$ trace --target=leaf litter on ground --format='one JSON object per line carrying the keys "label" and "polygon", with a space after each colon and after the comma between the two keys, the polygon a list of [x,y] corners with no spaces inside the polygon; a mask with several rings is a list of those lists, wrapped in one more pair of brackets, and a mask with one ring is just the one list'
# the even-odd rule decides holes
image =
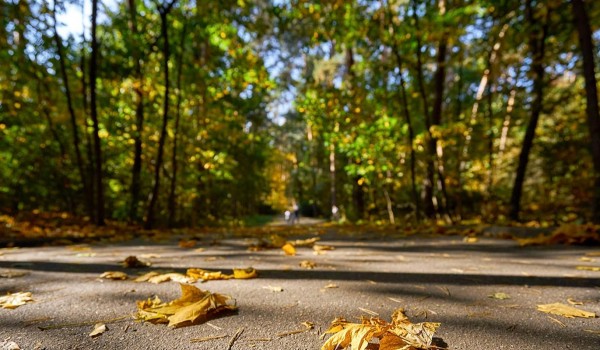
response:
{"label": "leaf litter on ground", "polygon": [[182,294],[180,298],[169,302],[163,302],[156,296],[143,301],[137,301],[138,311],[135,316],[135,320],[146,321],[157,324],[167,323],[169,327],[175,327],[186,326],[205,322],[220,313],[237,310],[234,299],[229,296],[201,290],[194,286],[185,284],[180,284]]}
{"label": "leaf litter on ground", "polygon": [[338,350],[347,349],[350,345],[352,350],[365,350],[373,340],[379,339],[379,350],[401,350],[424,349],[433,349],[432,345],[433,335],[441,323],[426,322],[414,324],[410,322],[403,309],[399,308],[393,313],[391,324],[378,317],[362,317],[360,323],[351,323],[343,318],[337,318],[333,321],[331,326],[324,334],[333,334],[322,346],[321,350]]}
{"label": "leaf litter on ground", "polygon": [[6,293],[8,294],[0,297],[0,307],[7,309],[15,309],[20,306],[24,305],[29,302],[33,302],[32,293],[30,292],[19,292],[17,293]]}
{"label": "leaf litter on ground", "polygon": [[553,314],[563,316],[567,318],[573,318],[577,317],[584,318],[597,318],[595,313],[579,309],[565,304],[559,303],[549,304],[537,305],[538,311],[544,312],[549,314]]}

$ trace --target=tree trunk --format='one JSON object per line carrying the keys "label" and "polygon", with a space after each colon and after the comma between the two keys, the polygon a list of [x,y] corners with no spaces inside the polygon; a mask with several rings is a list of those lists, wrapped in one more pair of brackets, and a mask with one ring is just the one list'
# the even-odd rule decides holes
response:
{"label": "tree trunk", "polygon": [[129,220],[134,222],[138,220],[138,209],[141,191],[142,146],[142,137],[144,122],[144,109],[143,78],[141,63],[141,57],[137,41],[139,34],[137,27],[137,13],[135,0],[129,0],[129,10],[130,18],[129,25],[132,37],[131,43],[132,57],[134,61],[136,83],[134,89],[136,96],[135,123],[135,131],[133,132],[134,146],[134,160],[132,168],[131,193],[129,213]]}
{"label": "tree trunk", "polygon": [[[426,162],[426,176],[424,180],[423,191],[422,195],[424,203],[424,213],[426,217],[431,218],[435,216],[436,208],[434,203],[433,190],[434,189],[435,173],[434,159],[435,155],[435,149],[428,149],[429,153]],[[428,147],[430,144],[429,137],[430,139],[431,117],[429,111],[429,107],[427,95],[425,87],[423,72],[422,52],[422,45],[420,36],[416,34],[416,57],[417,83],[422,100],[424,117],[425,117],[425,126],[427,130],[426,136]],[[415,27],[417,34],[420,30],[420,28],[418,16],[417,1],[413,0],[412,3],[413,11],[412,11]]]}
{"label": "tree trunk", "polygon": [[75,112],[73,107],[72,98],[67,71],[63,50],[62,38],[60,36],[57,31],[56,8],[56,3],[54,3],[54,7],[52,12],[54,37],[57,49],[61,74],[65,90],[65,95],[70,118],[73,137],[73,145],[76,157],[76,162],[83,190],[85,200],[86,212],[92,217],[93,207],[92,197],[88,180],[85,174],[85,167],[79,146],[80,142],[79,135],[79,130],[77,123]]}
{"label": "tree trunk", "polygon": [[514,184],[511,196],[509,217],[513,220],[519,220],[520,206],[523,185],[525,177],[530,151],[532,147],[536,129],[543,105],[544,77],[544,64],[545,44],[548,28],[547,21],[549,10],[547,11],[545,24],[541,24],[535,19],[534,10],[531,5],[531,0],[526,1],[526,16],[530,26],[532,27],[529,36],[529,44],[532,58],[533,86],[533,99],[531,107],[531,118],[527,127],[520,155]]}
{"label": "tree trunk", "polygon": [[102,165],[101,143],[99,135],[99,125],[97,111],[96,90],[97,68],[98,44],[96,35],[97,27],[97,14],[98,0],[92,0],[92,28],[90,74],[91,117],[93,124],[94,149],[95,157],[96,197],[96,224],[102,227],[105,223],[104,192],[103,182]]}
{"label": "tree trunk", "polygon": [[[87,179],[89,186],[89,196],[88,200],[90,201],[92,209],[90,213],[90,218],[92,222],[96,222],[96,217],[95,200],[94,200],[96,191],[95,188],[95,173],[94,169],[95,165],[94,157],[93,144],[90,134],[88,130],[93,127],[89,123],[87,116],[89,111],[88,98],[88,90],[86,78],[85,49],[86,46],[85,29],[82,34],[82,42],[80,66],[81,76],[81,92],[83,108],[84,121],[86,126],[84,134],[86,139],[87,166],[86,169]],[[83,5],[82,8],[82,17],[86,17],[83,14]]]}
{"label": "tree trunk", "polygon": [[163,67],[165,83],[165,88],[163,108],[162,128],[160,133],[157,157],[155,165],[154,179],[153,188],[150,194],[149,203],[147,210],[146,219],[144,226],[145,229],[153,229],[155,218],[155,208],[159,194],[160,182],[160,175],[163,161],[165,140],[166,142],[168,120],[169,106],[169,69],[168,65],[170,53],[168,30],[168,15],[176,1],[174,0],[168,4],[159,7],[158,9],[161,20],[161,35],[163,38]]}
{"label": "tree trunk", "polygon": [[[434,78],[434,101],[431,122],[431,126],[437,126],[441,124],[442,111],[443,105],[445,80],[446,76],[445,72],[447,48],[448,34],[445,30],[438,46],[437,59],[437,66]],[[450,220],[447,210],[447,205],[448,199],[445,180],[443,161],[443,152],[442,145],[438,143],[437,138],[431,135],[431,129],[429,132],[429,145],[430,155],[437,164],[437,179],[438,189],[441,193],[441,202],[438,208],[439,214],[445,216],[447,220]],[[446,12],[446,5],[445,0],[440,0],[438,4],[440,13],[443,16]]]}
{"label": "tree trunk", "polygon": [[592,221],[597,224],[600,224],[600,113],[598,105],[598,101],[597,82],[595,76],[594,47],[592,37],[592,33],[584,2],[581,0],[571,0],[572,10],[576,24],[582,53],[583,69],[587,102],[586,107],[587,120],[590,136],[592,154],[594,169],[594,179],[593,186],[594,190],[592,208]]}
{"label": "tree trunk", "polygon": [[[417,221],[420,221],[420,202],[416,182],[416,156],[414,148],[414,133],[408,101],[406,90],[406,86],[403,75],[403,60],[395,37],[392,40],[392,49],[399,71],[398,78],[399,76],[399,84],[401,96],[400,100],[401,102],[406,124],[408,128],[408,143],[410,155],[410,167],[411,187],[414,205],[415,207],[415,217]],[[393,23],[392,12],[388,2],[387,10],[390,23],[390,27],[394,36],[395,36],[395,29]]]}
{"label": "tree trunk", "polygon": [[181,84],[183,67],[183,58],[185,50],[185,38],[187,27],[187,22],[184,18],[183,28],[182,28],[179,52],[177,67],[178,67],[177,78],[176,84],[177,88],[176,116],[175,121],[173,141],[172,154],[171,161],[173,170],[170,186],[170,190],[168,204],[168,221],[169,227],[173,227],[175,223],[177,198],[176,193],[176,185],[178,168],[177,159],[177,149],[179,133],[179,127],[181,114],[182,88]]}

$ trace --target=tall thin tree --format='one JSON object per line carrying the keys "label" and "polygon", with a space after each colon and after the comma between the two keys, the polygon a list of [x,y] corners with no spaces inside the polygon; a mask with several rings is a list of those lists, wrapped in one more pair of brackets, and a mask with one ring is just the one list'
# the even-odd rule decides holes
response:
{"label": "tall thin tree", "polygon": [[103,182],[102,155],[101,146],[101,141],[99,135],[99,125],[97,107],[97,93],[96,89],[97,85],[98,53],[97,26],[98,0],[92,0],[91,52],[89,72],[90,78],[90,83],[91,115],[93,126],[94,152],[95,160],[96,200],[96,224],[100,226],[105,225],[104,187]]}
{"label": "tall thin tree", "polygon": [[593,186],[594,190],[592,208],[592,221],[600,225],[600,113],[598,103],[597,83],[595,73],[594,48],[589,20],[583,0],[571,0],[572,10],[579,37],[580,46],[582,52],[583,70],[587,103],[586,108],[587,121],[590,134],[591,147],[594,169],[594,179]]}
{"label": "tall thin tree", "polygon": [[533,99],[531,105],[531,116],[526,131],[520,155],[513,188],[510,201],[510,208],[509,217],[513,220],[519,220],[520,207],[522,192],[526,171],[538,121],[543,107],[545,66],[544,61],[546,40],[548,35],[548,23],[550,8],[547,9],[545,18],[543,23],[540,22],[536,13],[532,0],[527,0],[525,6],[525,14],[529,29],[529,48],[532,58],[531,70],[533,74]]}
{"label": "tall thin tree", "polygon": [[158,198],[160,185],[160,176],[164,154],[164,149],[167,133],[167,128],[169,116],[169,103],[170,95],[169,86],[169,65],[170,51],[168,31],[168,16],[177,0],[173,0],[165,4],[157,4],[157,6],[161,21],[161,36],[163,39],[163,69],[165,89],[164,95],[162,124],[155,167],[153,188],[150,194],[144,226],[145,229],[153,229],[155,218],[155,209]]}

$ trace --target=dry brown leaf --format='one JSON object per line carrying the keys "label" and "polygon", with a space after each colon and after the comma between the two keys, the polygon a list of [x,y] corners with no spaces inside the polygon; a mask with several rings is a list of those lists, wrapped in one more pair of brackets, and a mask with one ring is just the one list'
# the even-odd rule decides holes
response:
{"label": "dry brown leaf", "polygon": [[157,275],[148,279],[148,282],[152,283],[157,284],[169,281],[172,281],[180,283],[193,283],[197,281],[193,278],[179,273],[169,273],[165,274]]}
{"label": "dry brown leaf", "polygon": [[122,263],[123,267],[128,268],[142,268],[150,266],[151,264],[147,262],[143,262],[139,260],[136,256],[128,256]]}
{"label": "dry brown leaf", "polygon": [[129,277],[128,276],[126,273],[118,271],[106,271],[99,276],[99,278],[105,279],[118,280],[125,280]]}
{"label": "dry brown leaf", "polygon": [[406,316],[403,309],[397,309],[392,316],[392,322],[389,323],[377,317],[363,318],[361,323],[350,323],[342,318],[338,318],[333,321],[331,327],[324,333],[329,334],[333,334],[322,347],[321,350],[338,350],[345,349],[350,345],[352,350],[365,350],[373,338],[378,338],[380,343],[379,350],[398,350],[421,349],[429,349],[433,338],[433,334],[440,324],[436,323],[427,322],[415,324],[411,323]]}
{"label": "dry brown leaf", "polygon": [[181,239],[178,244],[180,248],[183,248],[190,249],[195,247],[197,243],[197,241],[192,239],[190,240]]}
{"label": "dry brown leaf", "polygon": [[180,284],[182,293],[180,298],[167,303],[162,303],[158,297],[155,298],[137,302],[138,308],[138,312],[135,317],[138,320],[148,321],[154,323],[168,323],[168,327],[176,327],[194,324],[206,321],[213,316],[218,313],[229,310],[236,310],[235,301],[228,296],[201,290],[192,285]]}
{"label": "dry brown leaf", "polygon": [[7,309],[15,309],[20,306],[24,305],[28,302],[32,302],[33,301],[31,292],[19,292],[17,293],[9,293],[6,295],[0,297],[0,307]]}
{"label": "dry brown leaf", "polygon": [[582,310],[560,303],[555,303],[551,304],[537,305],[538,310],[546,313],[558,315],[563,316],[569,318],[581,317],[582,318],[595,318],[597,314],[583,310]]}
{"label": "dry brown leaf", "polygon": [[285,254],[289,256],[293,256],[296,255],[296,249],[292,244],[288,243],[285,243],[281,248],[285,253]]}
{"label": "dry brown leaf", "polygon": [[224,274],[220,271],[211,271],[195,268],[187,269],[186,275],[194,279],[207,281],[210,280],[226,280],[230,279],[234,277],[233,275],[228,275]]}
{"label": "dry brown leaf", "polygon": [[137,282],[144,282],[148,281],[153,277],[160,275],[160,273],[155,271],[151,271],[147,273],[136,278],[135,279],[134,281]]}
{"label": "dry brown leaf", "polygon": [[96,337],[104,333],[108,329],[105,324],[101,323],[99,323],[95,325],[93,331],[88,335],[91,337]]}
{"label": "dry brown leaf", "polygon": [[313,269],[318,265],[314,262],[309,260],[304,260],[299,263],[299,266],[308,269]]}

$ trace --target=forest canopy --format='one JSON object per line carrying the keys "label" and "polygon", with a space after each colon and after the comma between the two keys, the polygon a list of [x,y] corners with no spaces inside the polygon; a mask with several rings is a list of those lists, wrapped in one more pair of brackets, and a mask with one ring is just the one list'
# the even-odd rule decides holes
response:
{"label": "forest canopy", "polygon": [[[597,86],[600,2],[577,0],[404,0],[250,1],[126,0],[54,1],[0,0],[0,175],[0,212],[15,214],[30,211],[65,212],[84,217],[101,226],[107,219],[144,224],[145,228],[206,225],[239,222],[250,216],[277,214],[297,206],[301,215],[360,222],[373,221],[397,223],[409,220],[437,219],[455,223],[474,218],[495,222],[514,220],[545,220],[552,223],[600,221],[600,122]],[[79,13],[83,25],[73,25],[72,13]]]}

